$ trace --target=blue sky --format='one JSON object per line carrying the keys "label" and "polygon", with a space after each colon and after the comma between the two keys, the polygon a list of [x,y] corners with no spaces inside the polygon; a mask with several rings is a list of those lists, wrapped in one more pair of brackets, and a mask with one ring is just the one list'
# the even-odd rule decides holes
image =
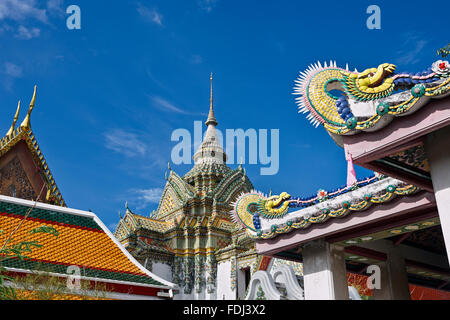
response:
{"label": "blue sky", "polygon": [[[260,165],[245,165],[249,177],[258,191],[279,193],[285,191],[297,196],[311,195],[321,188],[333,188],[346,183],[346,165],[343,150],[335,145],[323,128],[314,129],[303,116],[298,114],[291,92],[297,73],[316,61],[335,60],[343,68],[348,61],[350,67],[360,70],[386,62],[397,64],[399,70],[422,71],[438,58],[435,50],[448,44],[449,19],[446,15],[450,8],[449,1],[282,1],[186,0],[181,1],[31,0],[0,0],[0,128],[6,132],[9,127],[19,98],[27,106],[34,84],[38,85],[37,104],[32,116],[32,126],[58,185],[69,207],[94,211],[111,229],[118,220],[118,210],[124,211],[124,202],[128,200],[130,207],[145,215],[157,206],[158,197],[165,183],[164,176],[174,143],[169,138],[176,127],[193,130],[194,120],[205,121],[209,105],[209,74],[214,73],[215,113],[221,130],[228,128],[280,129],[280,170],[276,176],[260,176]],[[65,9],[73,3],[81,7],[81,30],[67,30]],[[381,9],[381,30],[366,29],[366,7],[376,3]],[[171,166],[181,176],[190,169],[188,165]],[[365,169],[357,168],[358,177],[364,177],[370,173]]]}

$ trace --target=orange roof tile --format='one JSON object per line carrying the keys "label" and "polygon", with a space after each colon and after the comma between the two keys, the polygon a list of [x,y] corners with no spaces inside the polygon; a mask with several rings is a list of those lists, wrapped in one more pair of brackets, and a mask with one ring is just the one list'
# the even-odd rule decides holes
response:
{"label": "orange roof tile", "polygon": [[[0,228],[3,232],[0,236],[1,246],[14,229],[22,222],[19,229],[14,233],[9,243],[11,245],[24,241],[37,241],[43,247],[33,248],[32,252],[26,254],[27,258],[23,261],[16,259],[3,261],[9,270],[38,271],[50,272],[58,275],[67,276],[67,268],[72,265],[80,267],[82,278],[100,281],[151,287],[169,290],[175,286],[171,283],[160,278],[151,273],[138,263],[114,237],[95,214],[88,212],[8,197],[0,195]],[[30,234],[31,230],[43,225],[50,226],[59,232],[58,237],[43,233]]]}

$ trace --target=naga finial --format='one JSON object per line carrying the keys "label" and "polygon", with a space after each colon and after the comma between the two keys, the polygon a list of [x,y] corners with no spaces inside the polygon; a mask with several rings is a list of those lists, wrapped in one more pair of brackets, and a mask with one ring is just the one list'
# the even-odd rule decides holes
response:
{"label": "naga finial", "polygon": [[35,84],[34,89],[34,91],[30,104],[28,112],[26,116],[21,125],[21,128],[26,129],[30,129],[31,127],[30,118],[32,110],[34,109],[36,96],[36,91],[37,87]]}
{"label": "naga finial", "polygon": [[45,199],[46,201],[50,201],[52,196],[51,188],[47,188],[46,198]]}
{"label": "naga finial", "polygon": [[15,129],[15,125],[18,119],[19,113],[20,111],[21,101],[19,100],[16,112],[14,117],[13,122],[10,128],[6,134],[8,137],[12,135]]}

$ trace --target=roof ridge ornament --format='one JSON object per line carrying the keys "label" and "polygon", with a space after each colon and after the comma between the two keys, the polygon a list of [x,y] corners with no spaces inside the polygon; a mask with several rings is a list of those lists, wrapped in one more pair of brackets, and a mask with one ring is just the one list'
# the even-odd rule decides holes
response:
{"label": "roof ridge ornament", "polygon": [[31,100],[30,103],[29,109],[27,114],[20,127],[26,130],[27,130],[31,129],[31,125],[30,120],[31,113],[35,106],[35,103],[37,86],[35,84],[33,95]]}
{"label": "roof ridge ornament", "polygon": [[218,125],[218,123],[215,118],[213,106],[213,73],[211,73],[210,79],[211,83],[211,87],[210,102],[210,107],[208,117],[206,122],[205,123],[206,126],[209,126],[210,124],[216,126]]}
{"label": "roof ridge ornament", "polygon": [[431,67],[421,72],[395,72],[396,66],[390,63],[383,63],[360,72],[356,68],[350,72],[347,64],[345,69],[338,67],[336,62],[311,64],[305,71],[301,72],[295,82],[293,94],[300,96],[295,99],[299,107],[299,112],[306,114],[306,119],[311,121],[314,126],[323,125],[328,132],[334,135],[352,135],[364,131],[376,131],[388,125],[395,117],[413,113],[418,109],[424,106],[430,98],[438,98],[448,94],[450,79],[450,62],[439,60],[433,63]]}
{"label": "roof ridge ornament", "polygon": [[14,117],[13,122],[10,128],[6,134],[7,137],[11,136],[13,133],[15,129],[15,125],[18,119],[19,114],[20,112],[21,102],[19,99],[17,109]]}

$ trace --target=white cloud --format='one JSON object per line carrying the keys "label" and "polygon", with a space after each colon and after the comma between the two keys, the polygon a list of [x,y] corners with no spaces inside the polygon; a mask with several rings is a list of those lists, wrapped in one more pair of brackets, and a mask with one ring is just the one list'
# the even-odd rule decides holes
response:
{"label": "white cloud", "polygon": [[41,9],[37,8],[37,0],[2,0],[0,3],[0,20],[8,19],[16,21],[23,21],[33,19],[46,23],[48,22],[48,18],[45,9]]}
{"label": "white cloud", "polygon": [[145,154],[147,149],[145,144],[140,140],[136,134],[119,129],[114,129],[109,132],[103,133],[106,141],[106,148],[110,149],[123,155],[127,157],[142,156]]}
{"label": "white cloud", "polygon": [[22,68],[19,66],[13,63],[9,62],[5,62],[4,65],[4,73],[14,78],[18,78],[22,76]]}
{"label": "white cloud", "polygon": [[198,3],[201,9],[206,11],[207,12],[211,12],[213,8],[217,4],[218,0],[198,0]]}
{"label": "white cloud", "polygon": [[155,203],[159,203],[161,197],[163,192],[163,189],[159,188],[151,188],[149,189],[136,189],[135,192],[137,196],[137,200],[142,202],[142,204],[146,204],[144,205]]}
{"label": "white cloud", "polygon": [[31,28],[26,28],[26,27],[21,25],[18,29],[16,34],[15,37],[20,39],[27,40],[37,37],[40,35],[40,29],[35,27]]}
{"label": "white cloud", "polygon": [[63,4],[63,0],[47,0],[46,6],[49,13],[52,14],[62,16],[66,13],[65,12],[62,6]]}
{"label": "white cloud", "polygon": [[428,43],[429,41],[424,38],[415,34],[407,33],[403,35],[406,39],[403,44],[404,49],[397,51],[397,57],[395,60],[396,63],[402,65],[409,65],[418,63],[420,60],[420,54]]}
{"label": "white cloud", "polygon": [[[127,191],[127,199],[129,204],[132,211],[137,210],[137,211],[141,210],[146,209],[151,205],[159,204],[163,191],[163,189],[156,187],[157,188],[141,189],[131,189]],[[138,213],[140,212],[135,212]]]}
{"label": "white cloud", "polygon": [[157,24],[161,26],[163,25],[162,20],[163,16],[155,9],[150,9],[146,7],[139,3],[138,6],[137,10],[140,15],[149,21],[153,23]]}
{"label": "white cloud", "polygon": [[172,112],[184,114],[188,114],[189,113],[185,111],[175,106],[175,105],[163,98],[158,96],[150,96],[150,99],[153,106],[159,109]]}
{"label": "white cloud", "polygon": [[[47,12],[53,12],[56,8],[60,0],[48,0],[47,5],[47,9],[39,8],[37,0],[0,0],[0,21],[5,22],[11,22],[14,26],[7,25],[8,30],[17,38],[25,40],[28,40],[39,36],[41,31],[39,28],[35,27],[25,26],[36,21],[47,24],[49,23],[48,19]],[[3,25],[0,30],[0,31],[4,30]],[[20,26],[14,25],[14,22]]]}

